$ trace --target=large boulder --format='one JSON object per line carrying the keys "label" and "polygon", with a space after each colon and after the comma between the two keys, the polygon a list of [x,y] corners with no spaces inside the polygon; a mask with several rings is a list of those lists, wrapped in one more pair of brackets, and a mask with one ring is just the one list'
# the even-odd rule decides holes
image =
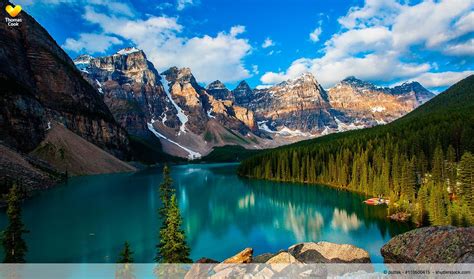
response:
{"label": "large boulder", "polygon": [[318,243],[312,242],[301,243],[291,246],[287,251],[299,261],[303,263],[371,263],[368,252],[355,246],[347,244],[337,244],[323,241]]}
{"label": "large boulder", "polygon": [[232,257],[227,259],[222,262],[225,264],[236,264],[251,263],[252,261],[253,249],[251,248],[247,248]]}
{"label": "large boulder", "polygon": [[474,227],[464,228],[458,228],[450,226],[439,226],[437,227],[427,227],[413,230],[397,236],[393,238],[381,248],[381,253],[386,263],[474,263]]}

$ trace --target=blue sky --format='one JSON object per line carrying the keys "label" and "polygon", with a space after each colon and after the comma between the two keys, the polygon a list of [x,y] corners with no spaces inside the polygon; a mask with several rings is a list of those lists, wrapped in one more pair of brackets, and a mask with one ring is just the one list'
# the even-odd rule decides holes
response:
{"label": "blue sky", "polygon": [[434,91],[439,91],[468,75],[474,73],[474,0],[414,1],[379,0],[266,0],[172,0],[156,1],[134,0],[41,0],[17,0],[15,4],[20,4],[44,26],[58,43],[73,57],[85,53],[98,56],[111,54],[126,46],[136,46],[143,49],[158,70],[162,71],[173,65],[191,68],[198,81],[206,83],[219,79],[231,88],[244,78],[254,87],[274,84],[307,72],[312,72],[323,86],[327,88],[350,75],[382,85],[391,85],[411,80],[417,80]]}

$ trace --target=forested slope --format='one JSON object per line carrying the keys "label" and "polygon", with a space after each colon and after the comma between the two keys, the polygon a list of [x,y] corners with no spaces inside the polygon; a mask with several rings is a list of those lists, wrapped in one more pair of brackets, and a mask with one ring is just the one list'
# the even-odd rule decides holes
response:
{"label": "forested slope", "polygon": [[404,117],[390,124],[367,129],[337,134],[315,139],[268,151],[243,161],[238,169],[239,175],[253,178],[311,183],[322,183],[371,195],[383,195],[390,198],[390,213],[402,212],[410,214],[413,221],[420,224],[446,224],[465,225],[473,223],[474,207],[473,195],[474,177],[474,76],[471,75]]}

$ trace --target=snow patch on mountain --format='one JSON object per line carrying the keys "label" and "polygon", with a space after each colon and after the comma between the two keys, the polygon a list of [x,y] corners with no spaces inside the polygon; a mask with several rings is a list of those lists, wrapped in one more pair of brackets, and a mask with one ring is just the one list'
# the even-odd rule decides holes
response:
{"label": "snow patch on mountain", "polygon": [[177,116],[181,123],[180,130],[180,132],[178,133],[178,137],[181,133],[186,133],[186,123],[187,123],[189,119],[188,118],[185,114],[183,110],[179,107],[173,99],[170,93],[169,83],[165,80],[163,84],[164,86],[165,92],[169,100],[178,112]]}
{"label": "snow patch on mountain", "polygon": [[339,120],[338,118],[334,117],[334,119],[338,126],[337,131],[341,132],[345,131],[361,129],[366,128],[366,126],[362,125],[356,125],[355,123],[347,124]]}
{"label": "snow patch on mountain", "polygon": [[199,153],[191,150],[168,138],[162,134],[157,131],[154,127],[153,124],[155,121],[153,118],[150,123],[149,121],[147,124],[148,129],[156,136],[156,137],[161,138],[173,144],[174,144],[184,150],[189,154],[188,157],[188,159],[192,160],[197,159],[202,157],[203,156]]}
{"label": "snow patch on mountain", "polygon": [[374,106],[376,107],[372,107],[371,110],[373,112],[382,112],[386,110],[386,108],[382,106]]}
{"label": "snow patch on mountain", "polygon": [[134,47],[129,47],[131,48],[125,48],[121,50],[120,50],[116,53],[122,55],[127,55],[132,53],[139,52],[140,50]]}
{"label": "snow patch on mountain", "polygon": [[210,119],[211,118],[215,119],[216,117],[211,114],[213,112],[212,108],[207,111],[207,115]]}

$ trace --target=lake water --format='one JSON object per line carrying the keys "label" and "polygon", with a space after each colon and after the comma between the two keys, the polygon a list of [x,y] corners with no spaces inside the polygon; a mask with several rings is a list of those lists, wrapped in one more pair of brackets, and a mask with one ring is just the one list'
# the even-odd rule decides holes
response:
{"label": "lake water", "polygon": [[[384,207],[366,206],[363,202],[364,196],[320,185],[305,185],[241,179],[235,175],[236,164],[216,164],[211,165],[184,165],[171,167],[183,220],[183,225],[191,251],[191,255],[194,260],[205,257],[221,260],[231,256],[247,247],[252,247],[255,255],[267,252],[276,252],[299,242],[310,241],[324,241],[353,244],[368,251],[373,262],[384,262],[379,250],[391,237],[411,229],[406,225],[389,221]],[[159,224],[157,211],[160,205],[157,189],[162,179],[161,170],[157,168],[133,173],[73,177],[65,184],[44,192],[25,202],[23,206],[23,219],[30,233],[25,236],[28,246],[27,262],[84,263],[115,262],[125,240],[130,242],[136,262],[152,262],[155,255]],[[0,224],[3,228],[6,223],[5,209],[0,214]]]}

